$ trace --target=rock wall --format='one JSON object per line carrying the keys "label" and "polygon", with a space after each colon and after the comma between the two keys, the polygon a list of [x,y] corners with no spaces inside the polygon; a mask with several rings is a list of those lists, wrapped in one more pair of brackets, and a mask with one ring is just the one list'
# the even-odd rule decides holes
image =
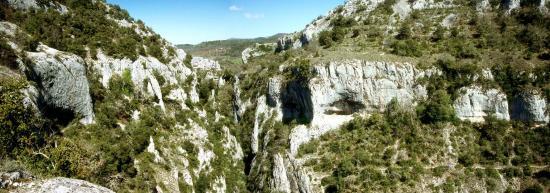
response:
{"label": "rock wall", "polygon": [[468,120],[474,122],[483,122],[485,116],[492,115],[499,119],[506,120],[510,120],[507,97],[503,92],[497,89],[484,89],[478,86],[470,86],[472,87],[463,88],[458,92],[465,93],[458,97],[453,104],[457,117],[463,120]]}
{"label": "rock wall", "polygon": [[[37,50],[39,52],[28,52],[27,56],[32,62],[28,70],[31,77],[37,83],[40,92],[38,101],[45,104],[48,107],[39,109],[48,109],[52,108],[57,110],[65,110],[73,112],[75,116],[82,116],[82,124],[89,124],[93,122],[94,116],[91,97],[90,98],[88,81],[86,75],[86,70],[83,59],[71,53],[61,52],[41,44]],[[46,112],[51,114],[52,112]]]}
{"label": "rock wall", "polygon": [[513,97],[511,104],[511,118],[515,120],[543,123],[549,123],[550,119],[547,105],[547,101],[543,98],[539,92],[535,90],[531,90],[529,91],[525,91]]}
{"label": "rock wall", "polygon": [[113,193],[115,192],[104,187],[100,186],[81,180],[65,178],[52,178],[54,179],[44,180],[45,181],[32,182],[17,190],[14,192],[21,193],[53,193],[51,192],[60,193]]}

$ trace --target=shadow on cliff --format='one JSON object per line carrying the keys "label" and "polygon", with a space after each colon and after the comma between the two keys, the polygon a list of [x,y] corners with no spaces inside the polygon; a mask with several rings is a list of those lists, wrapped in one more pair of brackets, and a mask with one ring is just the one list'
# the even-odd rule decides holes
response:
{"label": "shadow on cliff", "polygon": [[39,111],[42,116],[56,125],[61,126],[66,126],[77,117],[71,110],[57,107],[51,104],[51,102],[46,99],[44,92],[48,87],[51,87],[51,85],[44,85],[47,83],[44,83],[38,74],[34,69],[34,65],[30,62],[25,62],[27,69],[25,72],[25,74],[29,80],[33,81],[38,91],[38,94],[35,101]]}
{"label": "shadow on cliff", "polygon": [[295,80],[288,82],[284,88],[282,88],[281,96],[283,117],[283,121],[285,124],[290,123],[294,121],[299,124],[308,124],[312,121],[313,117],[313,106],[311,96],[311,92],[307,84],[302,81]]}

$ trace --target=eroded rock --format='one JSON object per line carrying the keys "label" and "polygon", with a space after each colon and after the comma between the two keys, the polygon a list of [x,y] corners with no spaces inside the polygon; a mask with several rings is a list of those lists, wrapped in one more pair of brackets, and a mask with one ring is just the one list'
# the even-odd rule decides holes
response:
{"label": "eroded rock", "polygon": [[[82,116],[81,122],[84,124],[92,124],[94,116],[91,97],[90,97],[88,81],[86,75],[86,70],[84,64],[84,60],[78,56],[68,53],[59,51],[44,45],[40,45],[37,52],[28,52],[27,56],[32,62],[29,68],[29,72],[30,78],[37,82],[40,94],[39,101],[39,106],[46,106],[45,111],[51,111],[45,113],[51,116],[66,116],[58,114],[58,112],[70,111],[75,116]],[[71,117],[59,117],[63,119]]]}

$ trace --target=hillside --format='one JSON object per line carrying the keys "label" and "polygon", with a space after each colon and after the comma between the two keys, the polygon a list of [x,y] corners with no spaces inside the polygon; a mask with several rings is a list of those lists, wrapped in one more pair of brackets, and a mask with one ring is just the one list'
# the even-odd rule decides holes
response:
{"label": "hillside", "polygon": [[232,67],[236,69],[242,64],[242,53],[246,48],[254,46],[256,44],[263,44],[276,42],[278,38],[287,35],[282,33],[267,37],[263,37],[251,39],[233,39],[213,41],[203,42],[196,45],[185,44],[181,45],[176,45],[176,47],[185,50],[192,55],[197,56],[213,59],[219,62],[228,68]]}
{"label": "hillside", "polygon": [[208,42],[194,46],[173,46],[141,21],[133,19],[125,10],[100,0],[0,0],[0,192],[51,192],[56,189],[71,192],[255,192],[313,193],[356,192],[550,192],[550,158],[550,107],[550,2],[535,0],[487,1],[453,0],[349,0],[295,33],[251,40],[232,40]]}

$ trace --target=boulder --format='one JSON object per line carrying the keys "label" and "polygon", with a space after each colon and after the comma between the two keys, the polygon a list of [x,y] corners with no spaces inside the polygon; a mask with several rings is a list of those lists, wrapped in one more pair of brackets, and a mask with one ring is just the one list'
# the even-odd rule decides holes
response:
{"label": "boulder", "polygon": [[29,67],[27,72],[32,80],[38,84],[39,95],[38,102],[38,106],[47,111],[50,109],[55,111],[45,113],[50,116],[55,116],[62,119],[70,117],[58,117],[63,116],[58,112],[70,111],[75,116],[82,116],[82,124],[92,124],[94,116],[91,97],[90,97],[88,81],[86,75],[86,69],[84,65],[84,60],[80,57],[73,54],[59,51],[44,45],[40,45],[37,52],[28,52],[27,57],[32,63]]}

